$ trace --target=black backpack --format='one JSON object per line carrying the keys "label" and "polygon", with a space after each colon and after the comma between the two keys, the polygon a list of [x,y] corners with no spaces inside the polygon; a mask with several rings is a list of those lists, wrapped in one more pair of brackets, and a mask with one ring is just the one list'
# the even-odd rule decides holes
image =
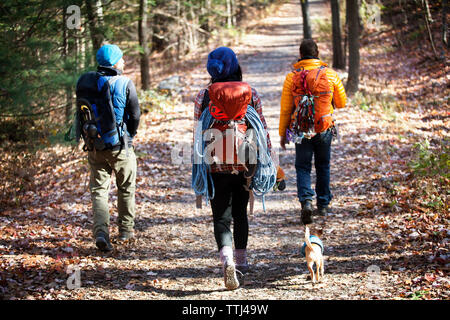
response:
{"label": "black backpack", "polygon": [[99,151],[121,147],[125,144],[126,134],[126,126],[123,121],[120,127],[117,124],[110,89],[110,87],[119,76],[114,76],[109,79],[97,72],[88,72],[80,77],[77,84],[76,95],[76,108],[77,118],[79,122],[80,133],[83,139],[85,144],[83,148],[84,151]]}

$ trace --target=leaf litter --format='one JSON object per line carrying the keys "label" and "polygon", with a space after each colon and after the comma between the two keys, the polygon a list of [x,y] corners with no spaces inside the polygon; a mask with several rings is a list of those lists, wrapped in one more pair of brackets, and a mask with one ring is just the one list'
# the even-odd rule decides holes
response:
{"label": "leaf litter", "polygon": [[[409,165],[417,156],[415,144],[423,140],[444,140],[449,138],[448,106],[443,93],[449,69],[433,62],[418,68],[419,57],[400,49],[380,55],[383,44],[395,42],[391,31],[364,38],[361,53],[362,94],[353,98],[346,109],[336,111],[342,143],[333,142],[332,167],[333,213],[324,218],[316,217],[316,225],[324,230],[325,258],[325,280],[315,287],[310,283],[305,262],[300,253],[303,236],[295,187],[294,149],[291,144],[286,152],[280,152],[280,161],[288,177],[288,186],[284,192],[269,195],[266,200],[267,212],[263,212],[260,201],[255,204],[255,213],[250,218],[249,259],[252,270],[239,290],[225,291],[213,232],[210,208],[196,209],[190,185],[190,164],[174,165],[171,161],[171,148],[181,141],[189,142],[192,137],[193,96],[208,83],[203,64],[185,76],[187,103],[180,102],[162,111],[151,111],[145,114],[135,143],[138,158],[136,240],[125,243],[117,243],[116,187],[113,179],[110,192],[111,236],[115,250],[110,253],[98,253],[92,239],[92,209],[88,187],[89,169],[83,153],[59,145],[36,153],[34,159],[16,159],[17,163],[35,169],[19,171],[24,181],[23,191],[11,192],[0,213],[0,296],[8,299],[449,299],[449,280],[448,177],[441,184],[432,178],[416,175]],[[280,93],[284,77],[297,53],[292,47],[297,44],[291,32],[298,26],[286,23],[294,19],[298,8],[293,4],[283,4],[273,17],[267,18],[235,48],[244,70],[244,78],[260,92],[274,147],[279,143],[277,131]],[[81,288],[68,290],[68,266],[80,267]],[[322,58],[328,62],[332,59],[329,44],[319,43]],[[379,267],[379,273],[374,275],[368,272],[370,266]],[[313,16],[325,8],[311,5]],[[286,38],[287,42],[272,50],[271,46]],[[433,70],[432,87],[426,74]],[[4,161],[10,163],[7,155],[2,155]]]}

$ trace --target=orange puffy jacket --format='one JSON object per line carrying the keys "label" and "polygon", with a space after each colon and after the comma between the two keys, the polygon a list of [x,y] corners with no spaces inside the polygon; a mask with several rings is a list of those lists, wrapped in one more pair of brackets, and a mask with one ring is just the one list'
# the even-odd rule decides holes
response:
{"label": "orange puffy jacket", "polygon": [[[306,70],[316,69],[323,65],[323,66],[327,67],[326,72],[332,93],[332,105],[337,108],[341,108],[345,107],[346,101],[346,94],[342,83],[336,72],[328,67],[327,64],[318,59],[304,59],[293,65],[293,69],[299,69],[303,67]],[[286,77],[283,87],[281,99],[281,105],[279,127],[279,136],[286,136],[286,130],[289,126],[291,121],[291,116],[294,111],[294,99],[292,93],[292,80],[294,73],[290,72]],[[333,107],[331,107],[331,113],[333,113]]]}

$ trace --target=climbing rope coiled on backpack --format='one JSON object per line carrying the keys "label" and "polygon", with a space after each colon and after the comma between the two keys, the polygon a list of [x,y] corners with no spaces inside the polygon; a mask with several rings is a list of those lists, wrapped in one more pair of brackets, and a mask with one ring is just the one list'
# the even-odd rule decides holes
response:
{"label": "climbing rope coiled on backpack", "polygon": [[[250,187],[258,197],[262,197],[263,208],[265,212],[264,195],[274,188],[276,181],[276,168],[271,158],[270,152],[267,145],[267,134],[259,116],[253,106],[249,105],[245,117],[254,130],[256,137],[257,151],[257,166],[251,182]],[[204,161],[205,155],[206,143],[203,138],[203,133],[212,126],[214,120],[208,108],[203,111],[196,129],[194,139],[194,161],[192,171],[192,187],[196,195],[200,195],[205,196],[207,202],[215,196],[215,190],[210,171],[210,166]],[[211,184],[211,196],[208,187],[208,179]]]}
{"label": "climbing rope coiled on backpack", "polygon": [[271,190],[272,190],[276,182],[277,171],[269,151],[267,143],[267,133],[260,119],[259,115],[253,107],[249,105],[247,112],[246,117],[256,134],[257,150],[258,150],[257,157],[257,167],[251,183],[250,188],[254,190],[255,195],[262,198],[263,209],[265,212],[265,205],[264,196]]}
{"label": "climbing rope coiled on backpack", "polygon": [[[214,120],[207,107],[202,113],[196,128],[194,138],[194,158],[192,170],[192,187],[194,191],[197,196],[205,196],[207,202],[214,197],[215,193],[215,189],[213,183],[210,171],[210,167],[204,160],[204,156],[206,144],[203,138],[203,132],[211,127]],[[209,194],[208,183],[209,179],[212,188],[211,195]]]}

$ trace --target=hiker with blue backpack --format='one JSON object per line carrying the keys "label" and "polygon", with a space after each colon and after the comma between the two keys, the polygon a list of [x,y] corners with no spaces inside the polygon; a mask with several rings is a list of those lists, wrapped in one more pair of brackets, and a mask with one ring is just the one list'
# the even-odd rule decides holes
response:
{"label": "hiker with blue backpack", "polygon": [[[195,122],[194,143],[194,160],[192,176],[192,186],[198,198],[203,197],[210,201],[213,217],[214,234],[218,249],[224,277],[225,287],[230,290],[238,288],[240,283],[236,275],[248,273],[247,247],[249,228],[247,213],[247,206],[253,192],[263,195],[274,187],[276,180],[276,171],[271,156],[271,142],[262,110],[261,101],[255,89],[242,80],[242,72],[235,53],[230,48],[220,47],[209,53],[206,68],[211,77],[210,85],[199,92],[195,100],[194,118]],[[233,221],[233,232],[230,230]]]}
{"label": "hiker with blue backpack", "polygon": [[[303,224],[309,224],[313,222],[312,215],[325,216],[329,210],[329,205],[332,198],[330,187],[330,170],[331,144],[333,136],[337,134],[333,117],[334,108],[344,108],[346,103],[346,93],[338,74],[318,58],[319,53],[317,45],[312,39],[304,39],[300,46],[300,59],[293,66],[294,70],[287,75],[283,87],[281,99],[281,108],[279,124],[280,145],[282,149],[286,150],[286,144],[290,142],[295,143],[295,152],[296,156],[295,165],[297,176],[297,190],[298,198],[301,204],[301,219]],[[316,173],[316,180],[315,193],[311,187],[311,172],[313,154]],[[312,201],[315,194],[318,208],[315,212],[312,207]]]}
{"label": "hiker with blue backpack", "polygon": [[108,197],[111,175],[114,171],[118,193],[117,203],[118,213],[119,241],[126,241],[134,237],[135,201],[135,188],[137,164],[132,141],[137,132],[140,118],[140,109],[136,89],[132,81],[123,75],[124,67],[123,53],[118,46],[109,44],[101,47],[96,54],[96,58],[99,65],[96,71],[87,72],[80,77],[76,85],[77,105],[76,120],[78,140],[82,136],[85,144],[83,150],[88,151],[88,161],[90,168],[90,189],[92,201],[93,217],[93,234],[97,248],[102,251],[112,251],[109,233],[110,216],[108,205]]}

